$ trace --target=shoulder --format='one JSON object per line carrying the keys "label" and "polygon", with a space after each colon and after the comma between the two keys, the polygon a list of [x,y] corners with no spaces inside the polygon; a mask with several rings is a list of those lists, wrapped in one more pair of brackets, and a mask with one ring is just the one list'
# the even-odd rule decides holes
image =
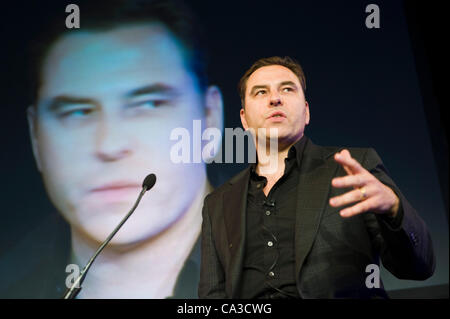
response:
{"label": "shoulder", "polygon": [[333,160],[334,154],[343,150],[347,149],[353,157],[361,162],[367,157],[378,156],[373,148],[369,147],[362,147],[340,146],[329,146],[315,144],[312,140],[309,139],[305,148],[304,156],[309,156],[320,157],[324,160]]}
{"label": "shoulder", "polygon": [[334,154],[343,150],[346,149],[350,152],[351,156],[357,161],[364,167],[369,170],[373,169],[383,164],[382,160],[374,148],[370,147],[360,147],[338,146],[322,146],[313,144],[315,148],[319,149],[322,155],[323,160],[329,163],[334,161]]}
{"label": "shoulder", "polygon": [[216,188],[210,193],[205,197],[205,202],[210,200],[214,200],[217,199],[222,196],[222,194],[230,190],[234,187],[241,187],[242,183],[248,182],[248,180],[250,172],[250,164],[248,167],[238,173]]}

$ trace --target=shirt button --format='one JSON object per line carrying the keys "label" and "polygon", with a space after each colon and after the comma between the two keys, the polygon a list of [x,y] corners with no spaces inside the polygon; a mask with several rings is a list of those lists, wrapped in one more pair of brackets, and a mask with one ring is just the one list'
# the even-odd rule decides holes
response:
{"label": "shirt button", "polygon": [[255,186],[259,189],[261,186],[261,184],[259,183]]}
{"label": "shirt button", "polygon": [[266,211],[266,215],[269,216],[270,216],[271,212],[270,211]]}
{"label": "shirt button", "polygon": [[272,241],[268,241],[267,245],[270,247],[274,246],[273,245],[273,242]]}
{"label": "shirt button", "polygon": [[274,277],[275,276],[274,272],[270,271],[272,272],[269,272],[269,275],[270,277]]}

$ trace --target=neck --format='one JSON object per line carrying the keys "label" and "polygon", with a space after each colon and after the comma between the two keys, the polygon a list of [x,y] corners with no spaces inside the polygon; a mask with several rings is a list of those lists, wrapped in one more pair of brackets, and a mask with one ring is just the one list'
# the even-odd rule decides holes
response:
{"label": "neck", "polygon": [[[200,234],[202,221],[201,212],[204,197],[213,189],[205,177],[202,188],[185,213],[179,220],[163,232],[140,243],[124,248],[107,245],[91,267],[83,284],[83,289],[77,298],[164,298],[172,296],[178,275],[198,238]],[[92,241],[84,236],[74,228],[72,228],[72,264],[84,265],[99,247],[100,243]]]}
{"label": "neck", "polygon": [[300,137],[293,142],[285,142],[278,140],[278,143],[273,143],[268,139],[264,141],[264,144],[256,143],[256,147],[258,162],[256,168],[256,172],[261,176],[269,177],[280,176],[284,173],[285,167],[285,161],[284,161],[288,154],[290,148],[298,141],[303,137],[303,133]]}

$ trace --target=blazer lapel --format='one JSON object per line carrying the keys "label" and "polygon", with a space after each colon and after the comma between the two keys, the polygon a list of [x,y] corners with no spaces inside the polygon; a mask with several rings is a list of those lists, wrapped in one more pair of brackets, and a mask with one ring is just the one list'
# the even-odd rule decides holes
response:
{"label": "blazer lapel", "polygon": [[[337,164],[327,165],[325,159],[334,153],[314,144],[308,139],[303,155],[300,171],[300,178],[297,191],[297,196],[295,234],[295,251],[296,273],[299,274],[304,261],[314,242],[323,212],[327,207],[332,178],[337,168]],[[231,292],[231,298],[237,298],[238,286],[242,272],[242,265],[244,256],[246,223],[246,213],[248,185],[250,170],[250,166],[229,182],[233,187],[223,193],[224,213],[224,218],[230,254],[230,262],[228,272],[232,278],[227,282],[227,290]]]}
{"label": "blazer lapel", "polygon": [[232,294],[232,298],[236,297],[238,285],[242,271],[242,266],[245,246],[246,214],[247,197],[249,176],[250,174],[250,167],[249,167],[230,181],[230,183],[234,185],[228,191],[223,193],[224,213],[224,218],[230,254],[230,262],[228,272],[231,276],[231,280],[226,282],[231,283],[231,287],[227,287]]}
{"label": "blazer lapel", "polygon": [[311,248],[317,233],[322,215],[328,204],[328,200],[331,184],[331,180],[335,173],[338,165],[327,165],[325,159],[334,153],[328,151],[324,148],[313,144],[311,140],[308,140],[302,157],[299,182],[297,190],[296,222],[295,231],[295,266],[297,276],[299,275],[305,259]]}

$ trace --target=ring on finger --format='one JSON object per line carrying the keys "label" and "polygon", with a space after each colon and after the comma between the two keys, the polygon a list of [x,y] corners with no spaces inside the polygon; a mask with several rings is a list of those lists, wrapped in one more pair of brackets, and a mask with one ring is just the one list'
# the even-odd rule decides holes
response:
{"label": "ring on finger", "polygon": [[367,197],[366,189],[365,187],[361,187],[359,188],[358,188],[361,193],[361,198],[360,200],[366,199]]}

